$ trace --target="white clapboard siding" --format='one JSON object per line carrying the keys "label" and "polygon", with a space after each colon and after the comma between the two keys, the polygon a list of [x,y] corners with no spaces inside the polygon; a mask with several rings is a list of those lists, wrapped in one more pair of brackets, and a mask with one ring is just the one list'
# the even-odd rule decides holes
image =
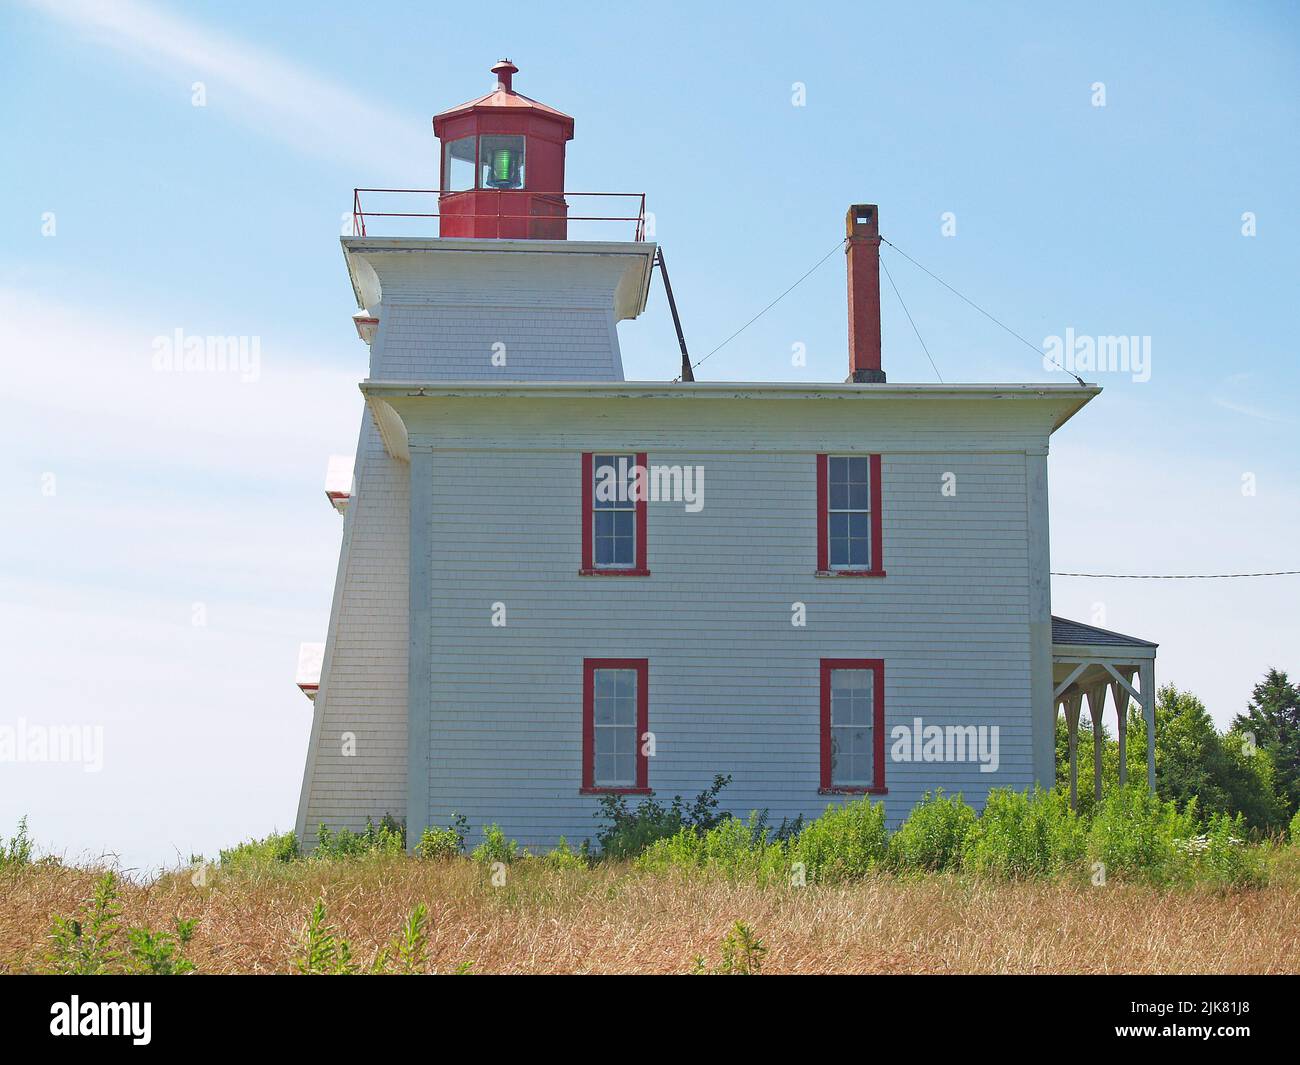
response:
{"label": "white clapboard siding", "polygon": [[[649,505],[649,578],[580,578],[579,452],[513,451],[460,450],[434,453],[431,596],[433,603],[429,818],[443,825],[454,812],[467,816],[474,831],[495,821],[519,841],[541,846],[594,835],[596,798],[579,795],[583,657],[648,657],[651,724],[659,749],[649,768],[651,786],[662,796],[695,795],[719,772],[733,775],[723,805],[737,814],[767,808],[772,818],[817,815],[831,799],[819,794],[819,660],[824,657],[882,657],[886,663],[886,728],[902,723],[998,725],[1001,761],[997,774],[980,773],[976,764],[888,764],[886,810],[897,822],[925,790],[940,786],[980,802],[990,785],[1027,786],[1031,781],[1025,456],[1018,454],[883,456],[884,579],[816,578],[815,462],[811,454],[746,454],[650,450],[650,463],[704,465],[706,507],[695,515],[670,502]],[[944,498],[938,489],[942,472],[957,473],[959,497]],[[807,604],[807,628],[791,627],[791,603]],[[506,604],[506,627],[490,625],[495,602]]]}

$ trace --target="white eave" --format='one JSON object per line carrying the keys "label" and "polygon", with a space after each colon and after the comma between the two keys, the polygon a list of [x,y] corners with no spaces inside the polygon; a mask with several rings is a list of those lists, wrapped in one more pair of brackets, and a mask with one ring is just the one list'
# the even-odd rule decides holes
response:
{"label": "white eave", "polygon": [[371,312],[380,305],[382,293],[378,275],[367,256],[451,254],[529,255],[581,255],[623,259],[627,263],[616,293],[615,315],[620,320],[634,318],[645,310],[650,286],[651,271],[658,245],[652,241],[596,241],[466,238],[394,237],[340,237],[358,308]]}
{"label": "white eave", "polygon": [[495,385],[481,381],[437,382],[367,380],[360,383],[387,451],[396,458],[409,461],[408,429],[398,408],[420,398],[572,400],[636,399],[665,401],[718,400],[757,401],[801,400],[869,402],[909,400],[994,401],[1014,402],[1050,399],[1064,402],[1050,429],[1055,432],[1102,389],[1094,384],[967,384],[716,382],[671,383],[659,382],[516,382]]}

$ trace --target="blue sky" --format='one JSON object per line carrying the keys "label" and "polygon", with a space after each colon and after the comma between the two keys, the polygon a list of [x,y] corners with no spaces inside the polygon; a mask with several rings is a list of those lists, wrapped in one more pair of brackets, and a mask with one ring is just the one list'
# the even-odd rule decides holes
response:
{"label": "blue sky", "polygon": [[[1149,573],[1300,568],[1294,303],[1299,264],[1300,17],[1294,4],[1030,4],[658,5],[653,9],[494,4],[492,18],[426,4],[162,3],[21,0],[0,12],[0,110],[6,153],[0,232],[0,333],[5,343],[4,549],[0,562],[0,659],[6,675],[3,721],[104,724],[104,767],[3,765],[0,830],[28,812],[38,839],[71,855],[115,851],[129,866],[164,862],[292,824],[309,724],[309,706],[291,683],[298,641],[324,638],[341,526],[320,490],[327,455],[353,451],[367,354],[347,321],[354,308],[337,239],[353,186],[436,185],[431,114],[490,89],[489,66],[503,54],[520,65],[515,87],[576,117],[569,188],[647,192],[694,354],[712,349],[837,243],[848,203],[879,202],[886,237],[1035,343],[1066,333],[1151,337],[1151,380],[1091,372],[1106,391],[1055,438],[1051,463],[1053,569]],[[1054,581],[1054,611],[1161,642],[1158,678],[1196,691],[1226,724],[1270,664],[1298,672],[1297,578],[1229,582]],[[699,370],[700,379],[841,380],[847,367],[843,260],[837,256]],[[1057,380],[1034,354],[886,248],[885,259],[946,381]],[[261,338],[260,380],[153,373],[151,341],[175,331]],[[678,371],[672,326],[658,291],[643,318],[619,327],[628,378],[665,379]],[[886,284],[883,358],[892,381],[932,381],[935,375]],[[791,367],[793,344],[806,345],[808,367]],[[203,82],[207,106],[192,106],[194,82]]]}

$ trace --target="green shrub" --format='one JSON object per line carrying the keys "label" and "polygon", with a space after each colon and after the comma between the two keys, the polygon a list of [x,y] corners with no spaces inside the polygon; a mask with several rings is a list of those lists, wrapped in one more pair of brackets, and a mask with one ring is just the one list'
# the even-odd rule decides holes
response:
{"label": "green shrub", "polygon": [[28,834],[27,819],[24,815],[18,822],[15,834],[6,845],[0,836],[0,869],[9,868],[14,869],[24,867],[31,863],[33,850],[33,845]]}
{"label": "green shrub", "polygon": [[1006,788],[990,789],[983,812],[968,831],[962,848],[962,867],[973,873],[1009,879],[1055,876],[1071,868],[1081,869],[1086,850],[1086,823],[1069,809],[1068,798],[1059,791],[1046,791],[1036,787],[1023,793]]}
{"label": "green shrub", "polygon": [[[1299,809],[1292,819],[1289,826],[1289,833],[1290,841],[1293,846],[1300,846],[1300,810]],[[25,821],[21,823],[25,826]]]}
{"label": "green shrub", "polygon": [[128,951],[136,973],[143,975],[181,975],[195,972],[195,965],[184,957],[184,950],[191,940],[198,923],[197,919],[182,919],[176,918],[174,933],[155,931],[145,928],[132,928],[127,931]]}
{"label": "green shrub", "polygon": [[116,877],[112,872],[105,872],[96,883],[92,897],[84,903],[77,916],[70,918],[54,916],[50,933],[51,951],[49,958],[53,972],[60,975],[99,975],[114,971],[122,957],[114,942],[119,931]]}
{"label": "green shrub", "polygon": [[579,851],[574,852],[564,837],[560,837],[556,848],[545,854],[541,859],[545,867],[556,870],[579,869],[587,869],[590,864],[590,858],[585,840]]}
{"label": "green shrub", "polygon": [[746,823],[732,817],[704,832],[684,827],[674,835],[651,844],[635,861],[643,869],[663,871],[670,869],[703,869],[730,877],[756,877],[762,882],[784,877],[788,869],[785,846],[781,841],[768,842],[764,816],[754,811]]}
{"label": "green shrub", "polygon": [[920,803],[915,806],[902,826],[890,837],[890,863],[894,868],[933,871],[948,869],[960,865],[965,841],[977,820],[975,811],[964,802],[960,794],[945,797],[939,789],[932,796],[928,791]]}
{"label": "green shrub", "polygon": [[1183,872],[1186,879],[1224,889],[1261,887],[1267,882],[1267,855],[1264,848],[1247,842],[1247,828],[1244,816],[1221,813],[1211,818],[1202,835],[1177,842],[1185,864]]}
{"label": "green shrub", "polygon": [[125,929],[127,948],[125,955],[118,947],[120,933],[117,880],[114,873],[108,870],[96,882],[93,893],[75,917],[54,916],[50,933],[51,952],[48,957],[52,973],[63,975],[99,975],[111,973],[131,973],[145,975],[175,975],[193,972],[196,967],[184,957],[184,949],[189,943],[197,926],[197,919],[174,919],[174,932],[155,931],[142,926]]}
{"label": "green shrub", "polygon": [[374,854],[397,855],[405,853],[406,845],[404,825],[386,813],[377,826],[369,817],[365,829],[358,833],[346,829],[330,830],[323,824],[319,825],[317,846],[313,857],[325,859],[356,858]]}
{"label": "green shrub", "polygon": [[456,857],[464,852],[468,827],[466,817],[453,813],[451,825],[445,828],[430,825],[424,829],[414,850],[415,857],[426,860]]}
{"label": "green shrub", "polygon": [[634,858],[656,841],[673,836],[683,829],[705,832],[730,818],[730,814],[718,811],[719,794],[731,781],[730,775],[717,774],[710,786],[700,793],[688,806],[678,794],[667,807],[652,797],[643,801],[634,809],[629,807],[625,795],[603,795],[594,817],[603,823],[596,835],[602,857],[617,860]]}
{"label": "green shrub", "polygon": [[357,966],[353,960],[351,946],[348,940],[339,937],[334,929],[326,923],[326,912],[323,900],[318,900],[303,930],[302,937],[302,952],[296,963],[299,972],[306,975],[350,975],[357,972]]}
{"label": "green shrub", "polygon": [[1104,866],[1106,877],[1138,881],[1159,886],[1190,878],[1194,872],[1195,858],[1186,843],[1198,837],[1198,821],[1193,799],[1181,813],[1173,801],[1163,801],[1142,783],[1112,788],[1096,808],[1088,836],[1088,858]]}
{"label": "green shrub", "polygon": [[888,855],[888,834],[886,830],[884,806],[865,797],[839,805],[829,805],[821,817],[807,823],[797,837],[790,842],[787,852],[790,863],[802,864],[807,881],[837,881],[864,876],[883,862]]}
{"label": "green shrub", "polygon": [[[222,868],[228,870],[257,865],[269,865],[292,862],[298,859],[300,855],[297,838],[292,831],[269,835],[261,840],[250,840],[219,852],[219,861]],[[199,864],[192,858],[190,865]]]}
{"label": "green shrub", "polygon": [[484,828],[484,841],[472,853],[471,857],[477,862],[488,864],[497,863],[510,864],[522,857],[517,841],[508,839],[498,825],[493,824]]}
{"label": "green shrub", "polygon": [[693,975],[759,975],[763,961],[768,951],[767,945],[744,922],[737,920],[723,939],[721,945],[721,961],[718,967],[709,970],[702,955],[695,957]]}

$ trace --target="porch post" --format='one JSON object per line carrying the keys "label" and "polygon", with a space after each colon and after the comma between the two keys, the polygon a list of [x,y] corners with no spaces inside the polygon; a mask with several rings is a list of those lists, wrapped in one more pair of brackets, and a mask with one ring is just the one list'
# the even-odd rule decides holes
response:
{"label": "porch post", "polygon": [[1119,758],[1119,784],[1122,789],[1127,783],[1126,735],[1129,698],[1126,691],[1119,684],[1112,682],[1110,686],[1113,702],[1117,709],[1118,717],[1117,735]]}
{"label": "porch post", "polygon": [[1077,728],[1082,695],[1076,691],[1067,696],[1063,702],[1068,734],[1069,788],[1070,809],[1077,809]]}
{"label": "porch post", "polygon": [[1144,660],[1139,664],[1140,691],[1147,735],[1147,770],[1148,786],[1151,791],[1155,790],[1156,777],[1155,760],[1155,701],[1154,660]]}
{"label": "porch post", "polygon": [[1102,796],[1103,746],[1102,720],[1107,687],[1102,684],[1093,686],[1087,694],[1093,733],[1094,761],[1094,798],[1099,802]]}

